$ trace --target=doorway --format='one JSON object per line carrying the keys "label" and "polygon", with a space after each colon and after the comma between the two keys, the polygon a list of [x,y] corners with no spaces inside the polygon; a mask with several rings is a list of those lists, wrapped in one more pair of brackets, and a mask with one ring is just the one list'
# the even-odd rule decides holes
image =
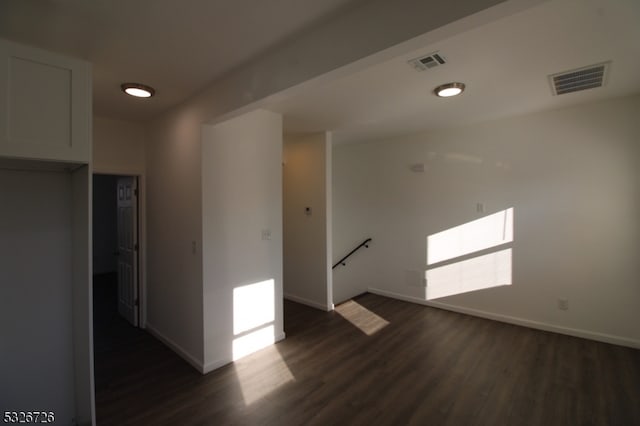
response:
{"label": "doorway", "polygon": [[126,377],[134,371],[138,373],[145,360],[131,358],[130,362],[122,363],[122,354],[130,354],[150,343],[150,337],[144,330],[145,325],[144,248],[144,175],[133,175],[98,173],[93,175],[92,183],[93,205],[93,322],[94,378],[97,423],[101,423],[105,401],[112,401],[117,394],[122,377]]}
{"label": "doorway", "polygon": [[126,320],[130,325],[137,327],[141,324],[140,315],[141,292],[139,283],[140,279],[139,233],[138,176],[95,174],[93,178],[93,261],[94,283],[94,313],[95,325],[106,325],[116,317]]}

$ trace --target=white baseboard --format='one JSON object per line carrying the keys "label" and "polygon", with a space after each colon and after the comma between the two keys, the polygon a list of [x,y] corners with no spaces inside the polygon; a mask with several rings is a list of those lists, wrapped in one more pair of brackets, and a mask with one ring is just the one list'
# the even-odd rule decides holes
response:
{"label": "white baseboard", "polygon": [[173,341],[157,330],[158,329],[148,322],[146,324],[146,330],[155,337],[175,352],[186,361],[190,364],[197,370],[202,373],[204,373],[204,368],[203,363],[193,356],[179,345]]}
{"label": "white baseboard", "polygon": [[229,360],[218,360],[205,364],[202,371],[202,374],[207,374],[224,366],[233,362],[230,358]]}
{"label": "white baseboard", "polygon": [[[228,359],[224,359],[213,361],[204,365],[202,372],[204,375],[211,372],[228,364],[234,361],[230,358]],[[280,341],[285,339],[286,335],[284,332],[279,332],[274,338],[274,344]]]}
{"label": "white baseboard", "polygon": [[289,293],[284,293],[283,297],[288,300],[298,303],[302,304],[318,309],[325,311],[332,311],[334,307],[333,304],[329,306],[308,299],[293,295]]}
{"label": "white baseboard", "polygon": [[442,309],[498,321],[530,328],[583,338],[617,345],[640,349],[640,341],[619,336],[565,327],[547,323],[484,311],[452,305],[440,302],[429,301],[415,297],[379,289],[373,288],[369,288],[369,292],[377,295]]}
{"label": "white baseboard", "polygon": [[[234,361],[231,358],[218,360],[205,364],[199,361],[180,346],[157,330],[153,325],[147,322],[146,326],[146,330],[156,338],[175,352],[202,374],[206,374]],[[274,336],[274,344],[286,338],[284,331],[282,331]]]}

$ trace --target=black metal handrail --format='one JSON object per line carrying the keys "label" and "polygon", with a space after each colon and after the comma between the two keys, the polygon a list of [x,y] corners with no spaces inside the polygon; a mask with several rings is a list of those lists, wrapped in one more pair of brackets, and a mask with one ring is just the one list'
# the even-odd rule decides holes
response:
{"label": "black metal handrail", "polygon": [[342,264],[344,266],[346,266],[346,259],[348,258],[362,247],[369,248],[368,244],[373,240],[370,238],[368,238],[351,251],[339,261],[335,264],[333,265],[332,269],[334,269],[338,266]]}

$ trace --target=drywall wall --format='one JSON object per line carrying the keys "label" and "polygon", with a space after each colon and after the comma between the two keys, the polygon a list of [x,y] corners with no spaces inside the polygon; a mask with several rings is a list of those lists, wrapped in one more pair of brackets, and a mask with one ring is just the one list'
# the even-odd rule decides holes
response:
{"label": "drywall wall", "polygon": [[330,221],[331,179],[331,133],[315,133],[300,135],[285,135],[283,162],[283,212],[284,234],[284,294],[285,298],[325,310],[332,310],[331,237]]}
{"label": "drywall wall", "polygon": [[[286,41],[211,84],[180,105],[149,122],[145,151],[147,182],[147,231],[148,235],[147,316],[149,330],[198,368],[204,361],[203,328],[202,232],[201,131],[203,123],[216,123],[265,105],[271,98],[302,90],[306,87],[362,69],[370,64],[402,54],[465,30],[537,4],[542,0],[523,0],[503,2],[492,0],[480,0],[451,7],[447,1],[425,4],[407,0],[390,3],[383,0],[362,2],[348,12],[331,18]],[[101,171],[99,150],[95,162],[96,170]],[[440,13],[430,13],[437,8]]]}
{"label": "drywall wall", "polygon": [[147,169],[147,243],[148,247],[147,268],[147,328],[198,369],[203,365],[203,327],[202,244],[201,167],[201,125],[205,118],[191,109],[181,109],[151,125],[146,149]]}
{"label": "drywall wall", "polygon": [[139,175],[144,174],[145,166],[145,151],[146,129],[143,124],[102,117],[93,117],[93,168],[95,173],[102,173],[132,175]]}
{"label": "drywall wall", "polygon": [[[203,131],[202,156],[203,295],[204,315],[205,371],[209,371],[233,360],[236,340],[249,334],[239,334],[245,331],[258,332],[268,326],[271,342],[283,339],[282,285],[282,116],[268,111],[258,110],[213,126],[205,126]],[[253,298],[248,314],[260,316],[260,312],[269,312],[268,317],[249,328],[239,331],[238,292],[259,282],[269,286],[267,298],[261,293]]]}
{"label": "drywall wall", "polygon": [[[357,241],[366,229],[372,233],[374,246],[344,270],[350,275],[347,280],[336,271],[334,278],[335,287],[348,286],[353,294],[371,287],[389,295],[417,301],[425,299],[425,286],[420,282],[426,268],[427,236],[507,208],[514,208],[513,284],[439,299],[435,301],[450,308],[567,332],[640,347],[640,292],[637,261],[640,250],[640,171],[636,164],[640,154],[639,96],[635,96],[386,141],[334,147],[334,248],[347,240]],[[568,298],[569,310],[557,309],[559,298]],[[413,172],[410,167],[424,163],[425,172]],[[485,212],[478,213],[477,203],[483,203]]]}
{"label": "drywall wall", "polygon": [[73,331],[74,349],[76,424],[81,425],[95,424],[95,399],[93,341],[93,298],[91,254],[92,250],[91,237],[91,181],[90,166],[86,165],[74,170],[71,174],[71,203],[72,207],[71,218],[72,228],[71,232],[72,254],[72,277]]}
{"label": "drywall wall", "polygon": [[[333,263],[335,263],[368,238],[373,238],[368,248],[362,248],[351,256],[346,264],[337,266],[333,271],[333,295],[335,305],[367,291],[376,280],[379,268],[377,232],[383,224],[379,217],[378,180],[377,171],[371,168],[375,163],[376,151],[365,145],[343,146],[338,145],[333,148],[332,176],[333,198]],[[357,154],[363,157],[357,159]],[[358,153],[352,153],[353,149]]]}
{"label": "drywall wall", "polygon": [[117,207],[116,203],[117,177],[112,175],[93,175],[93,274],[103,274],[117,271],[117,258],[115,254],[117,250]]}
{"label": "drywall wall", "polygon": [[[44,410],[53,411],[59,424],[72,424],[76,414],[75,404],[72,290],[72,185],[69,173],[0,170],[0,294],[0,378],[0,406],[1,410],[22,411]],[[86,347],[81,361],[83,365],[89,358]],[[88,276],[84,276],[84,287],[86,292]],[[87,255],[88,246],[82,248]]]}
{"label": "drywall wall", "polygon": [[[138,225],[139,239],[139,278],[141,302],[140,311],[141,327],[146,327],[147,309],[147,208],[146,147],[148,129],[145,124],[113,119],[104,117],[93,117],[93,172],[98,174],[111,175],[138,176]],[[94,273],[107,272],[107,264],[102,262],[107,262],[106,251],[100,250],[103,246],[98,242],[94,256],[94,262],[98,262]],[[107,230],[99,228],[97,223],[93,232],[99,232],[98,237],[106,236]],[[94,209],[96,222],[101,222],[100,211]],[[101,195],[97,191],[96,198],[101,199]]]}

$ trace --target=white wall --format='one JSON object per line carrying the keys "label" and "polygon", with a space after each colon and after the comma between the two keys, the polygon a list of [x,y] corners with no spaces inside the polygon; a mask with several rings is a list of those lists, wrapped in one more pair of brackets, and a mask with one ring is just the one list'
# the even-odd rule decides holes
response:
{"label": "white wall", "polygon": [[145,166],[145,151],[146,129],[143,124],[102,117],[93,117],[93,164],[94,172],[99,173],[134,175],[144,174]]}
{"label": "white wall", "polygon": [[[334,303],[340,303],[366,291],[375,281],[379,267],[376,254],[378,242],[376,233],[381,225],[378,220],[378,208],[379,202],[377,192],[378,171],[371,168],[374,160],[371,146],[357,145],[347,147],[338,145],[333,148],[332,170],[333,204],[333,263],[337,262],[367,238],[374,238],[368,248],[362,248],[349,258],[346,266],[340,265],[333,270],[333,295]],[[358,159],[358,154],[363,157]]]}
{"label": "white wall", "polygon": [[[332,213],[330,209],[331,193],[331,133],[316,133],[301,135],[286,135],[284,148],[283,179],[284,263],[284,294],[286,298],[324,310],[331,310],[333,305],[331,263],[332,238],[330,223]],[[305,213],[307,207],[311,207],[311,215]]]}
{"label": "white wall", "polygon": [[[375,244],[362,258],[334,274],[335,287],[351,286],[354,293],[373,287],[395,297],[424,300],[424,286],[414,280],[413,271],[424,271],[426,267],[426,236],[506,208],[514,207],[513,285],[438,299],[450,308],[501,319],[640,347],[640,291],[637,261],[640,250],[640,170],[636,164],[640,154],[640,120],[640,97],[636,96],[386,141],[334,147],[334,247],[360,238],[364,232],[371,231]],[[409,166],[416,163],[425,163],[426,173],[411,173]],[[557,298],[569,299],[569,311],[562,311],[557,308]],[[477,213],[477,202],[485,203],[486,213]]]}
{"label": "white wall", "polygon": [[[0,406],[2,410],[20,411],[39,410],[54,411],[58,424],[70,424],[75,416],[74,371],[72,300],[72,207],[72,190],[70,173],[4,170],[0,169],[0,272],[0,378]],[[87,346],[80,361],[89,359]],[[86,289],[86,275],[83,280]]]}
{"label": "white wall", "polygon": [[[202,179],[203,267],[205,363],[204,370],[209,371],[231,361],[234,337],[234,290],[247,285],[273,280],[273,299],[255,300],[254,311],[265,309],[275,312],[270,322],[256,326],[274,326],[271,338],[275,341],[284,338],[282,304],[282,116],[271,112],[258,110],[213,126],[206,126],[203,130],[202,157]],[[270,232],[269,240],[262,235],[266,231]]]}
{"label": "white wall", "polygon": [[203,297],[202,272],[201,136],[201,125],[205,120],[201,109],[185,107],[177,110],[151,124],[146,149],[147,169],[147,227],[148,231],[147,328],[171,347],[198,369],[203,365]]}
{"label": "white wall", "polygon": [[[503,2],[497,0],[479,0],[452,7],[444,0],[436,4],[404,0],[391,3],[384,0],[363,2],[339,16],[335,16],[299,34],[216,81],[182,104],[154,119],[148,126],[148,138],[145,145],[147,181],[148,231],[148,329],[198,368],[204,361],[203,326],[202,228],[201,131],[203,123],[219,122],[265,104],[271,98],[289,92],[304,90],[308,86],[359,70],[377,61],[399,55],[473,27],[537,4],[542,0]],[[101,167],[96,157],[96,170]],[[430,13],[436,7],[440,13]],[[491,10],[482,10],[496,4]],[[382,24],[386,31],[379,31]]]}
{"label": "white wall", "polygon": [[[147,246],[147,182],[146,153],[149,129],[146,124],[95,116],[93,116],[93,173],[112,175],[138,176],[138,180],[139,256],[140,266],[139,270],[141,305],[141,326],[146,327],[148,299],[147,292]],[[95,252],[94,262],[98,262],[94,273],[107,272],[106,257],[106,245],[97,247],[105,250]],[[105,236],[108,230],[98,227],[93,230],[99,232],[98,237]],[[96,225],[101,225],[102,217],[96,217]],[[100,215],[101,211],[95,210],[94,215]],[[102,194],[96,193],[97,198]]]}
{"label": "white wall", "polygon": [[71,174],[72,210],[71,214],[72,232],[72,291],[75,386],[76,421],[78,425],[95,424],[95,397],[93,343],[93,299],[91,254],[92,250],[91,237],[91,181],[90,166],[86,165],[75,170]]}

